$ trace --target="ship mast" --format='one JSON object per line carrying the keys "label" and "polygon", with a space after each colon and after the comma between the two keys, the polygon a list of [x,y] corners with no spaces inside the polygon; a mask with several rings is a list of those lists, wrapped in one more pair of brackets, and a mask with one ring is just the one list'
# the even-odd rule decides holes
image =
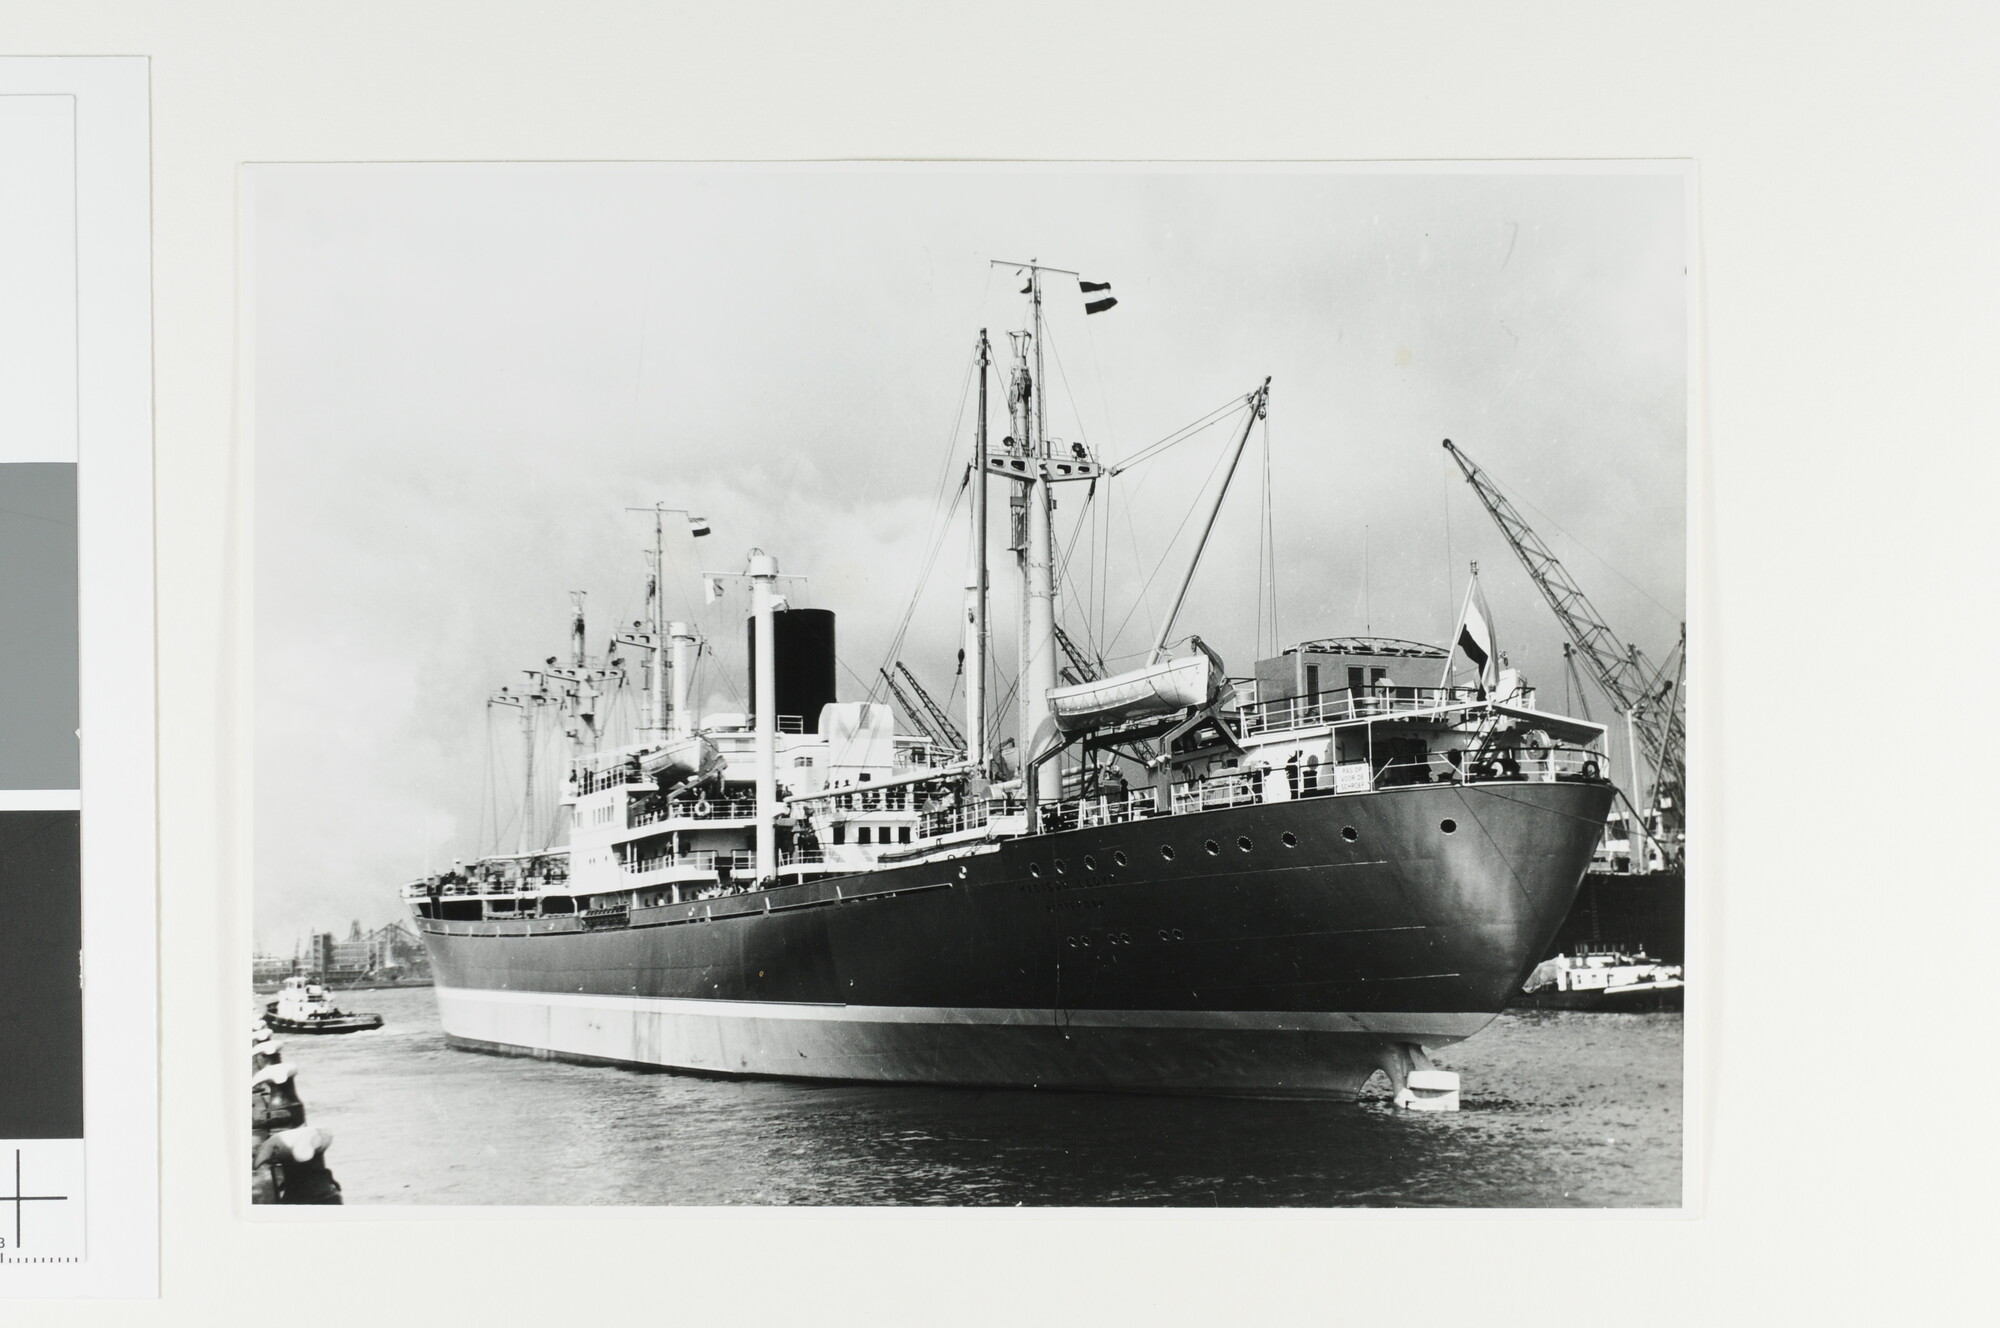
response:
{"label": "ship mast", "polygon": [[1029,463],[1024,482],[1015,492],[1017,563],[1022,581],[1022,616],[1019,743],[1024,768],[1036,770],[1034,788],[1027,791],[1032,799],[1054,801],[1060,798],[1061,772],[1055,761],[1035,766],[1039,746],[1049,740],[1054,730],[1048,694],[1058,683],[1051,497],[1042,356],[1043,325],[1041,275],[1046,271],[1077,275],[1069,270],[1047,268],[1031,261],[1026,264],[999,264],[1027,270],[1032,322],[1030,330],[1012,335],[1016,360],[1011,394],[1018,444]]}
{"label": "ship mast", "polygon": [[979,402],[975,439],[975,451],[969,478],[972,488],[970,559],[972,565],[968,579],[967,636],[965,647],[967,761],[984,773],[987,741],[984,688],[987,635],[988,566],[986,551],[987,528],[988,372],[991,358],[986,329],[981,330],[979,344]]}
{"label": "ship mast", "polygon": [[533,691],[516,692],[504,686],[488,697],[488,704],[519,709],[524,748],[524,788],[517,848],[518,853],[525,856],[536,849],[536,755],[539,709],[554,699],[546,690],[535,671],[529,671],[529,677],[536,680]]}
{"label": "ship mast", "polygon": [[664,743],[667,725],[666,694],[666,659],[663,600],[663,527],[661,510],[655,507],[655,535],[648,595],[651,648],[649,662],[646,728],[653,733],[656,741]]}
{"label": "ship mast", "polygon": [[613,643],[649,651],[645,708],[641,726],[642,742],[647,735],[657,745],[665,745],[669,724],[666,686],[667,644],[663,604],[663,513],[668,510],[656,505],[650,508],[633,508],[628,511],[649,511],[654,515],[655,539],[649,554],[650,571],[647,594],[648,616],[644,623],[634,622],[632,631],[614,634]]}
{"label": "ship mast", "polygon": [[568,730],[575,754],[597,750],[599,736],[597,702],[601,695],[599,684],[622,676],[618,668],[592,666],[586,648],[585,591],[571,592],[573,608],[571,664],[566,667],[558,667],[555,657],[550,657],[541,678],[563,683],[563,701],[579,722],[578,727]]}

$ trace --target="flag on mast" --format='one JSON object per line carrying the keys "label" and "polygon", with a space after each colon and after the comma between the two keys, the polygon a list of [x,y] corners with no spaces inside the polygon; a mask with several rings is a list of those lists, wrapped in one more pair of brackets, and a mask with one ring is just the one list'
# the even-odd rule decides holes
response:
{"label": "flag on mast", "polygon": [[[1086,301],[1084,306],[1086,314],[1095,314],[1108,310],[1118,303],[1116,298],[1107,294],[1101,298]],[[1095,282],[1079,280],[1080,290],[1087,295],[1098,292],[1110,292],[1111,282]]]}
{"label": "flag on mast", "polygon": [[1471,580],[1447,660],[1442,687],[1449,687],[1452,661],[1459,652],[1477,669],[1477,686],[1481,699],[1488,699],[1496,693],[1498,684],[1497,651],[1490,610],[1487,606],[1477,578],[1477,567],[1474,563]]}

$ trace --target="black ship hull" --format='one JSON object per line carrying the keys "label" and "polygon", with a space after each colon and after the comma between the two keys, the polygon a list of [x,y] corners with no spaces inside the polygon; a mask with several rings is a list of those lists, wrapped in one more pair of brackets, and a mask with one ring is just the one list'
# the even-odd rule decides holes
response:
{"label": "black ship hull", "polygon": [[864,873],[598,917],[454,922],[420,915],[447,1037],[460,1046],[530,1055],[739,1075],[994,1086],[1348,1098],[1414,1046],[1436,1047],[1474,1034],[1508,1003],[1567,915],[1609,806],[1610,787],[1592,782],[1416,786],[1230,808],[1024,837]]}

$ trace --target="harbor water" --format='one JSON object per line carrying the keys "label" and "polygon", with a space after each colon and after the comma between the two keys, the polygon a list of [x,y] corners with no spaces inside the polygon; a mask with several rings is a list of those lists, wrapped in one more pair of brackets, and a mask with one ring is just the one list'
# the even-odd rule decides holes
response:
{"label": "harbor water", "polygon": [[329,1162],[350,1204],[653,1205],[930,1205],[1316,1207],[1659,1207],[1679,1204],[1682,1155],[1682,1015],[1511,1014],[1436,1058],[1463,1077],[1463,1110],[1446,1115],[1396,1111],[1379,1077],[1358,1105],[724,1080],[477,1054],[447,1047],[430,988],[342,992],[341,1007],[383,1013],[387,1027],[370,1033],[283,1039],[312,1122],[334,1133]]}

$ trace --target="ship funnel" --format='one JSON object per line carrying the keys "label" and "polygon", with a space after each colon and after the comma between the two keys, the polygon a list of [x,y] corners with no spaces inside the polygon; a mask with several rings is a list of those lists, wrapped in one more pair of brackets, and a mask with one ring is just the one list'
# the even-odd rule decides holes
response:
{"label": "ship funnel", "polygon": [[[805,733],[819,733],[821,709],[838,701],[836,685],[835,614],[831,610],[793,608],[773,615],[773,629],[776,715],[799,718]],[[747,619],[747,658],[751,663],[746,694],[755,698],[756,618]]]}

